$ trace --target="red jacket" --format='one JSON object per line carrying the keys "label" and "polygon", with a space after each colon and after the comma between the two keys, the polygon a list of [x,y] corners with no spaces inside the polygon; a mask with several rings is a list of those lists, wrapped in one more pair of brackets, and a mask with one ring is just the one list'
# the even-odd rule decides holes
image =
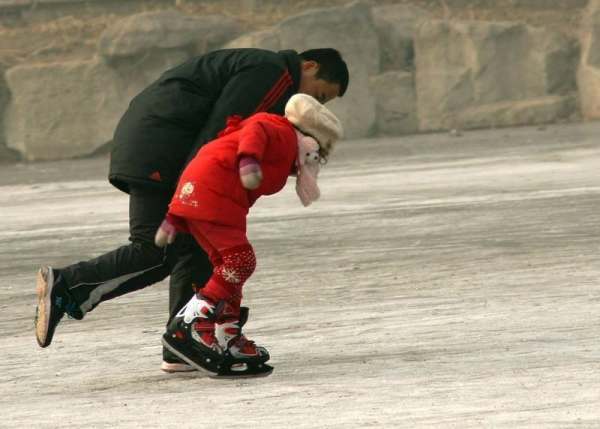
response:
{"label": "red jacket", "polygon": [[[285,118],[274,114],[258,113],[242,121],[238,119],[230,120],[225,130],[214,140],[201,148],[197,155],[189,164],[183,172],[170,205],[170,213],[185,218],[212,222],[246,230],[246,219],[249,209],[259,196],[274,194],[282,189],[293,169],[297,154],[297,139],[293,125]],[[251,156],[258,160],[262,169],[263,179],[259,188],[250,191],[243,188],[239,175],[238,159],[244,155]]]}

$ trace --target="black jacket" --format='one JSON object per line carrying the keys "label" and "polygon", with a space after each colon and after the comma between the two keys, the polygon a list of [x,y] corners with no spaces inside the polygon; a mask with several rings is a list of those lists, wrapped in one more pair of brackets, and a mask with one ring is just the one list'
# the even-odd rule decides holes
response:
{"label": "black jacket", "polygon": [[202,145],[213,139],[224,127],[227,117],[234,115],[245,117],[260,111],[283,114],[285,105],[289,98],[298,91],[300,80],[300,58],[295,51],[274,52],[256,49],[233,49],[216,51],[190,60],[166,72],[156,81],[134,98],[116,128],[110,164],[109,182],[127,193],[131,184],[156,186],[173,191],[181,171]]}

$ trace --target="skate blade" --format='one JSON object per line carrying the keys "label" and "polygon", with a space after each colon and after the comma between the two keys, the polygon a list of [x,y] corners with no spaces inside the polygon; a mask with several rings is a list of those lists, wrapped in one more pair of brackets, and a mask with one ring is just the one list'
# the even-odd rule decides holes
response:
{"label": "skate blade", "polygon": [[226,379],[253,378],[265,377],[271,375],[274,368],[266,363],[255,364],[241,363],[233,363],[228,366],[225,364],[218,374],[210,376],[211,378]]}
{"label": "skate blade", "polygon": [[173,347],[163,338],[162,341],[163,346],[176,356],[202,373],[210,376],[214,376],[218,374],[210,371],[196,363],[192,360],[188,358]]}
{"label": "skate blade", "polygon": [[186,361],[186,363],[180,362],[182,363],[171,363],[163,361],[161,365],[161,371],[172,374],[178,373],[191,372],[198,371],[195,367],[190,366]]}

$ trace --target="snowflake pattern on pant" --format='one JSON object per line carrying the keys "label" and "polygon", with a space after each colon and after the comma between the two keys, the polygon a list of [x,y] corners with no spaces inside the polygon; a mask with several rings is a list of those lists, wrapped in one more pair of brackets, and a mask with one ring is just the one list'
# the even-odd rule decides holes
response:
{"label": "snowflake pattern on pant", "polygon": [[222,269],[221,274],[223,278],[227,281],[231,283],[239,283],[240,281],[239,277],[238,277],[236,272],[234,269],[226,267]]}
{"label": "snowflake pattern on pant", "polygon": [[255,269],[256,265],[256,260],[254,251],[251,246],[244,247],[244,248],[236,251],[226,252],[222,255],[222,264],[214,268],[214,273],[223,279],[225,282],[233,284],[242,284],[251,276]]}

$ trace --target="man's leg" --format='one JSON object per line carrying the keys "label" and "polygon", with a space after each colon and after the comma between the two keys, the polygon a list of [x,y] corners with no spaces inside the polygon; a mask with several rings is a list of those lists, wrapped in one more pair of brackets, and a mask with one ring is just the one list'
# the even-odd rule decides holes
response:
{"label": "man's leg", "polygon": [[55,328],[65,311],[75,318],[80,319],[101,302],[144,287],[164,279],[169,273],[174,261],[173,249],[160,249],[154,245],[154,235],[165,215],[170,198],[170,193],[156,189],[133,187],[130,194],[130,244],[119,248],[91,260],[81,262],[59,269],[48,268],[40,270],[38,277],[38,309],[36,319],[36,333],[39,345],[45,347],[50,344]]}
{"label": "man's leg", "polygon": [[177,259],[170,275],[169,294],[169,317],[167,325],[177,313],[189,300],[193,296],[195,288],[201,287],[208,281],[212,274],[212,265],[206,253],[191,234],[179,234],[174,245]]}
{"label": "man's leg", "polygon": [[[208,280],[212,274],[212,266],[206,253],[198,244],[192,235],[179,233],[173,246],[177,255],[177,260],[171,272],[169,288],[169,317],[167,322],[167,326],[183,306],[193,297],[195,287],[202,287]],[[184,372],[196,369],[182,361],[176,356],[163,347],[163,361],[160,369],[166,372]]]}

